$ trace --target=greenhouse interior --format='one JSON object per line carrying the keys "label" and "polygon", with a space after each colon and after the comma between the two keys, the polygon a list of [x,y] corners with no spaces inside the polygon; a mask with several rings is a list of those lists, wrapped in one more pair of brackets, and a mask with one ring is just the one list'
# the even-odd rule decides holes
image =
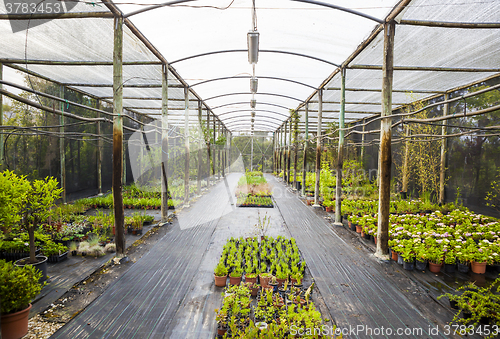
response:
{"label": "greenhouse interior", "polygon": [[0,290],[1,338],[500,338],[500,0],[174,0],[166,2],[147,0],[4,0],[0,5]]}

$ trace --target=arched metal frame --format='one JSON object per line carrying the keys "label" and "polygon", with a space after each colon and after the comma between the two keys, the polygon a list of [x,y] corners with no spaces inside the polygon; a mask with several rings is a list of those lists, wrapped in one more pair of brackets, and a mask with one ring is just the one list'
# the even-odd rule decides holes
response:
{"label": "arched metal frame", "polygon": [[[365,18],[376,22],[380,24],[384,24],[384,20],[347,8],[327,3],[314,0],[290,0],[292,1],[325,7],[341,11]],[[128,18],[134,15],[160,8],[189,2],[197,0],[173,0],[175,1],[170,1],[160,4],[147,7],[127,14],[122,17]],[[329,64],[334,66],[340,69],[340,65],[326,60],[303,54],[285,51],[273,50],[259,50],[259,52],[268,53],[279,53],[286,54],[308,58]],[[170,65],[179,62],[199,57],[216,54],[238,52],[248,52],[248,49],[238,50],[234,50],[214,51],[191,56],[174,61],[169,63]],[[258,93],[262,95],[273,95],[288,98],[303,103],[304,101],[299,99],[283,95],[264,93]],[[247,93],[232,93],[230,94],[225,94],[205,99],[204,101],[230,95],[243,94]],[[206,82],[202,82],[194,85],[198,85]]]}
{"label": "arched metal frame", "polygon": [[[228,93],[215,96],[214,96],[203,100],[206,101],[227,96],[236,95],[252,95],[252,93],[250,92],[240,92],[236,93]],[[301,103],[303,102],[303,100],[293,97],[280,94],[272,93],[255,93],[258,95],[265,95],[281,97],[297,101]]]}
{"label": "arched metal frame", "polygon": [[[375,17],[347,8],[331,4],[313,0],[289,0],[293,1],[311,4],[325,7],[342,11],[355,15],[360,16],[378,23],[384,23],[384,20],[379,19]],[[193,1],[197,0],[175,0],[156,5],[153,5],[127,14],[122,17],[128,18],[134,15],[146,12],[152,10],[160,8]]]}
{"label": "arched metal frame", "polygon": [[[228,122],[229,124],[229,120],[237,119],[237,118],[241,119],[241,121],[247,120],[248,116],[233,116],[235,117],[230,117],[226,119],[224,119],[224,122]],[[262,119],[267,119],[276,120],[280,122],[280,124],[284,121],[281,119],[276,118],[272,117],[261,116]],[[271,121],[268,123],[272,123]]]}
{"label": "arched metal frame", "polygon": [[273,111],[267,110],[248,109],[243,109],[241,110],[235,110],[227,112],[222,113],[218,115],[219,117],[224,115],[233,113],[242,112],[253,112],[251,111],[259,112],[263,112],[267,113],[276,114],[288,118],[291,116],[289,115]]}
{"label": "arched metal frame", "polygon": [[[253,77],[249,75],[247,76],[243,76],[223,77],[210,79],[196,83],[190,86],[191,88],[200,85],[205,84],[210,82],[226,80],[237,79],[250,79]],[[284,81],[296,84],[310,88],[314,90],[317,90],[317,88],[313,86],[297,81],[289,79],[277,77],[261,76],[257,76],[258,79],[264,79],[273,80]]]}
{"label": "arched metal frame", "polygon": [[[286,51],[276,50],[259,50],[259,53],[271,53],[284,54],[302,57],[322,62],[336,67],[341,67],[338,64],[319,58],[304,54]],[[190,56],[176,60],[170,63],[170,65],[180,62],[200,57],[212,55],[216,54],[231,53],[243,52],[247,53],[249,51],[246,49],[235,49],[231,50],[224,50],[208,52]]]}
{"label": "arched metal frame", "polygon": [[[250,103],[248,102],[232,102],[234,103],[229,103],[221,105],[214,107],[210,108],[213,110],[227,106],[233,105],[248,104]],[[288,110],[291,108],[280,105],[271,103],[263,102],[257,102],[258,105],[267,105],[282,108]]]}

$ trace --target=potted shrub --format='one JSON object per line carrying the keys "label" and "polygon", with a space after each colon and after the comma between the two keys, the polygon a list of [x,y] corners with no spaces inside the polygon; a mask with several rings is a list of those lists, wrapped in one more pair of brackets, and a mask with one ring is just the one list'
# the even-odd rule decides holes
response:
{"label": "potted shrub", "polygon": [[215,286],[220,287],[225,287],[228,273],[228,269],[227,268],[224,264],[223,262],[219,262],[214,271],[215,285]]}
{"label": "potted shrub", "polygon": [[13,172],[7,170],[0,173],[0,220],[1,230],[5,233],[9,233],[13,227],[17,225],[21,220],[21,208],[23,204],[23,199],[29,188],[29,182],[22,176],[18,176]]}
{"label": "potted shrub", "polygon": [[16,265],[20,266],[29,265],[33,265],[42,271],[42,283],[46,278],[46,268],[47,256],[35,256],[35,233],[40,223],[46,219],[50,214],[50,210],[54,205],[56,200],[59,199],[63,189],[58,187],[58,181],[51,177],[47,177],[43,180],[37,180],[30,182],[26,185],[27,189],[22,196],[21,212],[23,220],[23,226],[29,236],[30,256],[16,261]]}
{"label": "potted shrub", "polygon": [[17,339],[22,337],[28,333],[28,318],[31,307],[30,302],[40,293],[42,286],[39,282],[42,274],[31,265],[27,265],[23,267],[19,267],[0,259],[0,300],[2,301],[0,305],[1,319],[1,337],[4,339]]}

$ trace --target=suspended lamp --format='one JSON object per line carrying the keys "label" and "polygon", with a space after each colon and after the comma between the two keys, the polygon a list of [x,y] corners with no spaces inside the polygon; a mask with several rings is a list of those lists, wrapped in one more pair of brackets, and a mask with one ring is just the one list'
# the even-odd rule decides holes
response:
{"label": "suspended lamp", "polygon": [[252,118],[255,117],[255,111],[253,111],[252,110],[251,115]]}
{"label": "suspended lamp", "polygon": [[250,80],[250,90],[253,94],[257,93],[258,84],[258,80],[254,75]]}
{"label": "suspended lamp", "polygon": [[250,103],[250,107],[253,109],[257,108],[256,107],[256,99],[251,99]]}
{"label": "suspended lamp", "polygon": [[250,31],[247,33],[248,55],[248,60],[250,64],[257,64],[258,60],[259,42],[259,34],[255,29],[254,31]]}

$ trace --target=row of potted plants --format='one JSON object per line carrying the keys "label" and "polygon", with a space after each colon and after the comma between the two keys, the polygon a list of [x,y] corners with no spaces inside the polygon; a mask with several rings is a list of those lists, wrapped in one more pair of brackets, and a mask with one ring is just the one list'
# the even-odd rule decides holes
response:
{"label": "row of potted plants", "polygon": [[268,184],[261,171],[247,171],[239,180],[235,192],[237,199],[237,207],[273,207],[270,189]]}
{"label": "row of potted plants", "polygon": [[[413,269],[414,262],[419,270],[425,269],[427,261],[432,272],[439,272],[444,264],[447,271],[453,271],[456,265],[461,272],[467,272],[470,263],[473,272],[481,274],[485,272],[486,264],[493,265],[500,262],[500,222],[493,218],[473,213],[466,209],[456,210],[446,215],[438,211],[422,215],[416,214],[390,215],[389,244],[393,257],[396,261],[399,256],[406,269]],[[377,214],[367,215],[362,216],[350,215],[349,220],[351,226],[357,226],[357,232],[373,236],[377,234]]]}
{"label": "row of potted plants", "polygon": [[252,300],[251,289],[247,283],[239,286],[230,286],[225,289],[221,308],[215,310],[218,336],[226,338],[293,338],[299,336],[303,338],[333,338],[333,336],[320,332],[323,324],[321,314],[310,299],[313,288],[311,285],[306,291],[300,288],[292,286],[284,286],[281,292],[275,292],[272,288],[259,290],[255,301]]}
{"label": "row of potted plants", "polygon": [[275,275],[279,283],[282,283],[289,278],[294,280],[303,279],[306,263],[301,258],[294,238],[289,239],[279,236],[276,238],[263,236],[259,243],[256,237],[246,239],[242,238],[236,239],[232,238],[224,245],[220,259],[214,271],[216,286],[224,287],[229,274],[231,284],[240,284],[244,273],[245,275],[245,281],[250,282],[249,279],[255,279],[259,276],[261,285],[266,285],[271,276]]}

